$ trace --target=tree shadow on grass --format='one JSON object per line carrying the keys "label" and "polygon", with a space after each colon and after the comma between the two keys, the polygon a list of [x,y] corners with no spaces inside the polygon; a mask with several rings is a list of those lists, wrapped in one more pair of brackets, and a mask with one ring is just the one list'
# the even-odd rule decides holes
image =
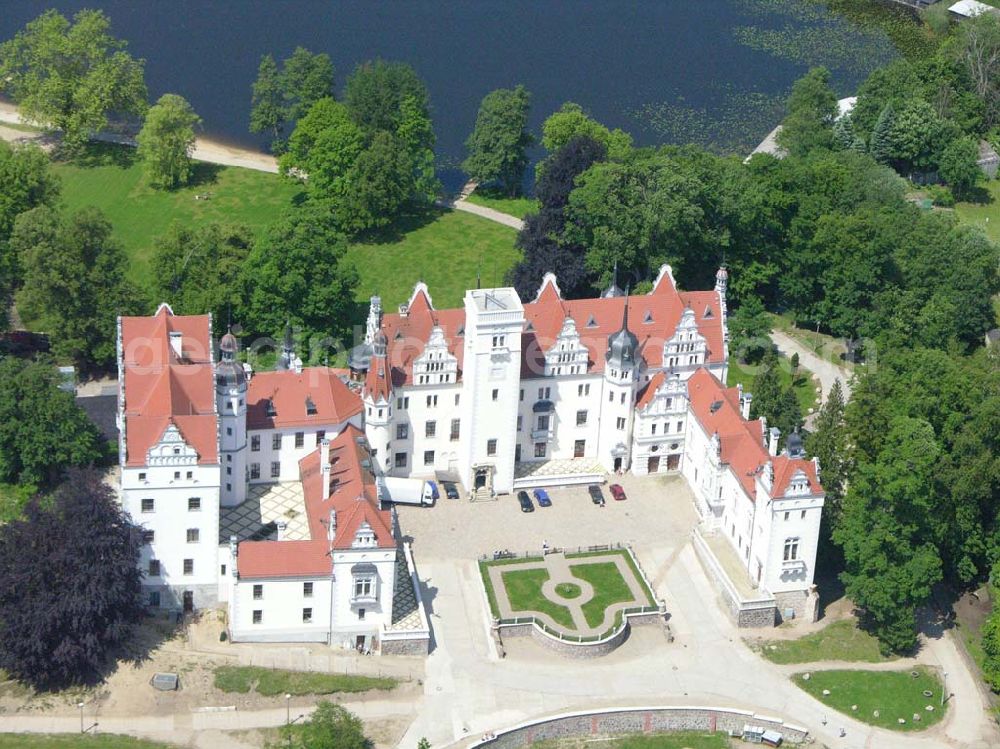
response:
{"label": "tree shadow on grass", "polygon": [[129,146],[109,143],[95,142],[89,142],[80,152],[73,154],[64,154],[57,151],[57,158],[73,165],[88,168],[104,166],[115,166],[126,170],[137,162],[136,148]]}
{"label": "tree shadow on grass", "polygon": [[982,185],[977,185],[963,192],[960,199],[964,201],[979,205],[989,205],[995,202],[992,193]]}
{"label": "tree shadow on grass", "polygon": [[218,182],[218,176],[224,168],[222,165],[200,161],[194,161],[192,164],[191,176],[187,183],[184,187],[196,187],[215,184]]}
{"label": "tree shadow on grass", "polygon": [[390,244],[399,242],[407,234],[430,224],[442,217],[449,210],[436,207],[410,210],[397,217],[390,225],[358,235],[356,241],[367,244]]}

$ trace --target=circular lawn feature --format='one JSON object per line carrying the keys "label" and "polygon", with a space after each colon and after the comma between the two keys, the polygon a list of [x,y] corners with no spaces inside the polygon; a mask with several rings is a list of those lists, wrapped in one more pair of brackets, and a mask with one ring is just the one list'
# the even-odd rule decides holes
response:
{"label": "circular lawn feature", "polygon": [[573,599],[577,598],[582,594],[582,590],[580,586],[573,583],[558,583],[555,587],[555,591],[557,595],[564,599]]}

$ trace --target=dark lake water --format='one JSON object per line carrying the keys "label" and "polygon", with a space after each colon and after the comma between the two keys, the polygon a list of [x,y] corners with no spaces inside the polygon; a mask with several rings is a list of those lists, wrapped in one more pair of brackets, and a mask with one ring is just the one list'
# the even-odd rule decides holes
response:
{"label": "dark lake water", "polygon": [[[67,16],[82,7],[102,8],[112,20],[114,34],[129,41],[131,54],[145,58],[147,79],[152,99],[167,91],[184,95],[203,118],[206,135],[250,147],[261,144],[247,129],[251,85],[262,54],[271,53],[281,60],[297,45],[328,53],[336,64],[338,87],[356,63],[378,56],[410,63],[429,86],[441,166],[459,162],[481,98],[492,89],[522,83],[533,93],[532,126],[537,133],[541,120],[568,99],[577,102],[604,124],[629,130],[640,144],[692,140],[738,151],[751,147],[773,126],[791,83],[812,64],[825,63],[832,68],[839,96],[848,96],[870,68],[891,54],[884,40],[827,15],[824,8],[803,0],[666,0],[637,3],[553,0],[354,2],[211,0],[72,0],[54,5]],[[0,38],[8,38],[52,2],[0,1]]]}

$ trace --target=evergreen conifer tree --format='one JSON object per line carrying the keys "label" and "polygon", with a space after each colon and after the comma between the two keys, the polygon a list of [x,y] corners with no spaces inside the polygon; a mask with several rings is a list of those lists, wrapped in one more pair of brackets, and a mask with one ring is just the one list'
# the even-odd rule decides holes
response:
{"label": "evergreen conifer tree", "polygon": [[891,134],[895,117],[894,109],[891,104],[887,104],[880,113],[872,132],[869,147],[869,152],[876,161],[886,165],[892,157],[893,149]]}

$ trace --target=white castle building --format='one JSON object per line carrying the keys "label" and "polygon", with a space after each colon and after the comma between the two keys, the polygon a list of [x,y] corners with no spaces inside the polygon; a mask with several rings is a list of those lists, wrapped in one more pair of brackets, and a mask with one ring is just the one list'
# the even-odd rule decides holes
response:
{"label": "white castle building", "polygon": [[149,607],[188,610],[228,603],[230,637],[238,641],[317,641],[366,649],[381,645],[382,652],[406,650],[428,632],[415,592],[408,551],[398,543],[392,512],[379,506],[363,425],[362,404],[335,369],[302,366],[292,350],[289,335],[277,371],[253,375],[236,360],[238,343],[231,333],[220,340],[221,361],[214,360],[210,316],[178,316],[164,303],[152,317],[121,317],[118,322],[119,405],[121,503],[144,533],[140,560]]}
{"label": "white castle building", "polygon": [[603,481],[607,473],[676,473],[685,477],[696,495],[704,529],[725,537],[753,586],[772,596],[781,610],[814,616],[813,576],[823,497],[817,463],[803,459],[799,435],[790,435],[787,453],[777,455],[778,435],[761,420],[749,421],[750,395],[725,387],[728,357],[726,318],[727,270],[720,268],[713,291],[679,292],[669,266],[664,265],[648,294],[630,296],[613,285],[597,299],[563,300],[554,274],[547,274],[533,301],[523,302],[512,288],[467,290],[462,308],[436,310],[427,286],[418,282],[408,302],[394,314],[383,314],[378,296],[371,299],[365,342],[350,353],[351,376],[362,385],[366,433],[378,469],[387,475],[453,479],[462,485],[473,500],[533,487]]}

